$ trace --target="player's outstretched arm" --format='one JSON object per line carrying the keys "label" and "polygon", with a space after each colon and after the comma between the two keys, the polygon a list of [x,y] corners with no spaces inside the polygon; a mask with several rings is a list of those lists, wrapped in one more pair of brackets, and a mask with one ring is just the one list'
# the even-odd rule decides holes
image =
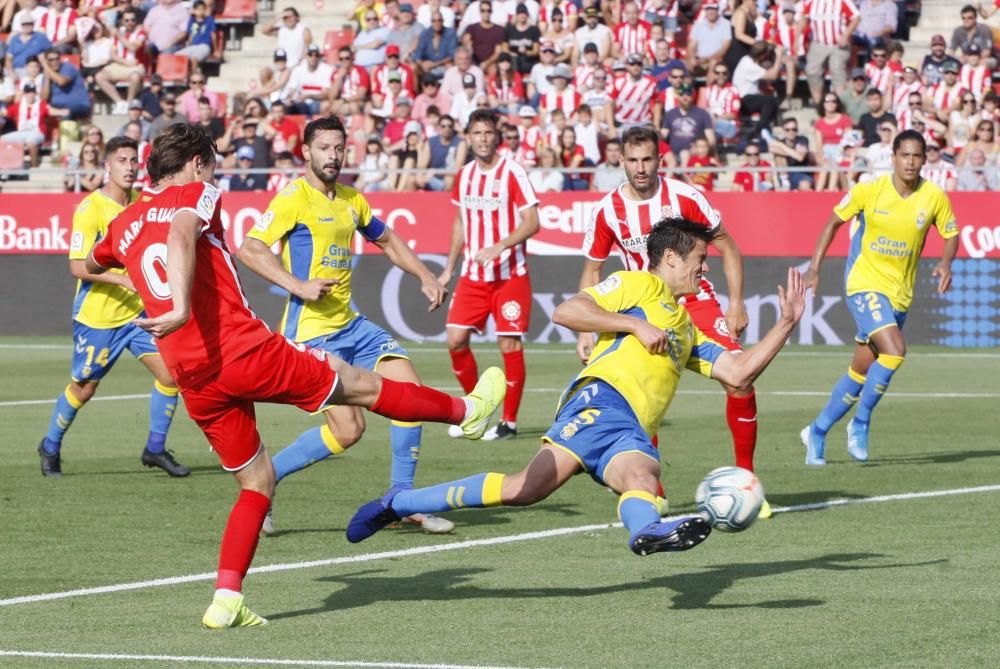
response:
{"label": "player's outstretched arm", "polygon": [[582,333],[604,332],[615,333],[624,332],[634,335],[640,340],[650,353],[656,354],[663,353],[667,348],[667,339],[665,331],[650,324],[645,320],[621,313],[608,311],[599,305],[589,294],[581,292],[558,306],[553,314],[552,322]]}
{"label": "player's outstretched arm", "polygon": [[778,321],[758,343],[739,354],[734,354],[728,351],[720,356],[715,363],[712,370],[712,377],[730,386],[742,389],[748,389],[783,347],[794,328],[801,318],[805,307],[805,283],[801,274],[795,268],[788,268],[787,288],[778,287],[780,314]]}
{"label": "player's outstretched arm", "polygon": [[831,244],[839,229],[846,221],[842,220],[837,214],[832,214],[828,222],[824,227],[817,242],[809,267],[804,277],[804,284],[807,289],[812,289],[815,294],[818,287],[819,275],[821,265]]}
{"label": "player's outstretched arm", "polygon": [[248,237],[244,241],[237,255],[241,262],[257,274],[274,284],[305,301],[314,301],[319,299],[330,292],[333,286],[339,284],[339,280],[315,278],[305,281],[299,279],[285,270],[277,256],[273,254],[268,246],[260,240]]}
{"label": "player's outstretched arm", "polygon": [[945,293],[950,287],[952,279],[951,265],[957,253],[959,244],[959,237],[955,236],[946,240],[942,253],[941,259],[932,272],[932,276],[936,277],[939,279],[937,290],[939,294]]}
{"label": "player's outstretched arm", "polygon": [[447,295],[448,290],[418,257],[408,245],[390,228],[386,227],[381,237],[374,243],[382,249],[388,259],[397,267],[418,278],[421,283],[421,290],[429,302],[429,311],[433,311],[443,303]]}
{"label": "player's outstretched arm", "polygon": [[159,338],[165,337],[186,324],[190,317],[191,303],[191,290],[196,258],[196,243],[205,222],[191,211],[181,211],[174,216],[167,239],[166,273],[172,306],[171,310],[155,318],[141,318],[134,321],[138,326]]}
{"label": "player's outstretched arm", "polygon": [[[605,262],[585,258],[579,286],[580,290],[591,287],[600,282],[600,274]],[[576,350],[581,363],[585,365],[589,362],[589,358],[594,346],[595,340],[593,333],[589,332],[579,332]]]}

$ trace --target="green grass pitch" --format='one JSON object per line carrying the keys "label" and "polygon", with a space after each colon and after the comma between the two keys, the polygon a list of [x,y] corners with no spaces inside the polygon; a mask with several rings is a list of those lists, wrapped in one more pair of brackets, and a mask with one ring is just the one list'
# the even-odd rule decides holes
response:
{"label": "green grass pitch", "polygon": [[[198,626],[213,585],[207,580],[11,604],[13,598],[214,572],[220,534],[237,490],[182,409],[178,411],[168,444],[195,473],[177,481],[138,463],[147,427],[147,402],[130,396],[147,393],[152,380],[137,362],[124,357],[99,390],[100,398],[82,410],[64,443],[64,479],[43,480],[35,451],[58,393],[67,381],[70,353],[67,339],[1,339],[0,347],[0,667],[234,667],[265,660],[328,666],[612,667],[982,667],[996,664],[1000,649],[997,632],[1000,490],[960,491],[999,483],[997,352],[915,347],[874,417],[871,461],[863,466],[848,460],[843,423],[830,432],[827,467],[806,469],[797,433],[816,413],[851,356],[847,348],[788,348],[758,383],[760,422],[757,468],[773,507],[784,508],[831,500],[887,496],[886,500],[778,514],[738,535],[715,534],[693,551],[640,558],[627,551],[625,530],[615,526],[615,497],[582,475],[535,508],[453,512],[454,535],[433,538],[414,530],[387,530],[358,546],[347,544],[342,530],[356,506],[384,491],[389,469],[387,421],[370,415],[367,436],[348,452],[289,478],[279,486],[276,508],[277,537],[261,539],[254,566],[286,565],[285,569],[250,575],[245,585],[249,604],[273,623],[263,628],[210,632]],[[517,440],[491,444],[448,440],[442,426],[426,426],[417,483],[430,484],[486,470],[512,472],[528,462],[551,418],[558,393],[579,367],[570,348],[533,346],[528,355],[528,381]],[[673,512],[690,511],[696,484],[708,470],[732,461],[719,386],[688,374],[660,432],[665,485]],[[292,408],[261,406],[260,431],[272,454],[318,420]],[[455,388],[447,355],[439,345],[412,345],[415,366],[427,383]],[[494,346],[479,346],[480,366],[500,360]],[[941,496],[897,499],[897,495],[950,490]],[[80,657],[11,655],[18,652],[76,654]],[[462,544],[505,537],[520,538],[507,543]],[[589,526],[561,534],[522,534]]]}

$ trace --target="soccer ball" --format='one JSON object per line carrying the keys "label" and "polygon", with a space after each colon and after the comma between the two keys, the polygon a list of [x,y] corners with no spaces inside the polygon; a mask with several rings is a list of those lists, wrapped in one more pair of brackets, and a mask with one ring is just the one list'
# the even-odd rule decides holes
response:
{"label": "soccer ball", "polygon": [[737,532],[745,530],[756,520],[764,499],[764,488],[753,472],[736,466],[724,466],[711,471],[698,486],[695,496],[697,511],[707,519],[714,529],[727,532]]}

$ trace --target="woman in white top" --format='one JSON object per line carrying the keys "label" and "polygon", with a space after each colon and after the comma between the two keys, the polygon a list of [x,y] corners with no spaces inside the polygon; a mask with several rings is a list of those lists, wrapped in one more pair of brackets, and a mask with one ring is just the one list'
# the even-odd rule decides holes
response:
{"label": "woman in white top", "polygon": [[292,69],[301,61],[306,50],[313,41],[311,30],[301,21],[298,11],[293,7],[289,6],[280,12],[265,29],[264,33],[268,35],[277,35],[277,41],[276,48],[284,50],[287,60],[287,69]]}
{"label": "woman in white top", "polygon": [[558,165],[555,151],[551,148],[547,147],[539,149],[539,168],[529,171],[529,180],[537,193],[549,192],[559,192],[563,190],[563,175],[557,169]]}
{"label": "woman in white top", "polygon": [[380,139],[376,136],[368,138],[364,157],[359,165],[360,175],[353,187],[362,192],[383,192],[391,190],[391,184],[392,180],[387,171],[390,163],[390,156],[384,151]]}
{"label": "woman in white top", "polygon": [[976,100],[972,93],[965,91],[961,97],[959,110],[953,110],[950,114],[947,135],[947,143],[948,153],[955,157],[961,150],[974,136],[979,119]]}

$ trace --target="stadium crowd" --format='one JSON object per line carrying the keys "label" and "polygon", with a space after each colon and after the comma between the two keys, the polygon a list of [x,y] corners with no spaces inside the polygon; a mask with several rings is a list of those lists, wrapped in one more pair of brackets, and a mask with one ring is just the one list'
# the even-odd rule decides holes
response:
{"label": "stadium crowd", "polygon": [[[462,132],[473,110],[491,107],[505,116],[502,150],[528,168],[537,191],[607,190],[622,179],[619,135],[630,126],[653,123],[662,138],[663,164],[700,189],[715,189],[717,173],[698,169],[731,165],[734,190],[843,190],[856,182],[890,171],[891,139],[904,128],[923,132],[930,146],[926,177],[951,190],[992,190],[998,187],[1000,101],[992,86],[997,54],[991,29],[979,20],[995,13],[995,6],[965,5],[950,39],[935,34],[922,64],[908,60],[898,37],[906,20],[906,3],[889,0],[783,0],[774,6],[763,0],[546,0],[430,0],[418,6],[397,0],[359,0],[346,19],[354,26],[338,44],[318,39],[293,6],[281,8],[261,32],[275,38],[272,64],[262,70],[248,93],[226,96],[211,89],[202,64],[222,57],[221,29],[212,17],[222,11],[221,3],[171,0],[81,0],[75,8],[65,0],[0,0],[2,72],[0,76],[0,144],[22,146],[25,161],[37,167],[44,152],[54,152],[53,163],[74,170],[66,179],[66,189],[90,191],[100,186],[100,155],[106,138],[90,120],[103,109],[123,119],[118,133],[139,140],[141,161],[148,155],[150,138],[181,119],[206,125],[216,140],[224,168],[262,170],[225,177],[222,187],[231,190],[278,190],[300,172],[302,129],[308,117],[332,113],[344,117],[352,140],[347,164],[363,169],[355,184],[364,191],[448,190],[456,169],[470,159]],[[178,87],[156,73],[162,54],[182,55],[187,68]],[[812,124],[800,123],[802,106],[819,114]],[[71,155],[64,147],[76,138],[83,141]],[[776,165],[800,169],[770,171]]]}

